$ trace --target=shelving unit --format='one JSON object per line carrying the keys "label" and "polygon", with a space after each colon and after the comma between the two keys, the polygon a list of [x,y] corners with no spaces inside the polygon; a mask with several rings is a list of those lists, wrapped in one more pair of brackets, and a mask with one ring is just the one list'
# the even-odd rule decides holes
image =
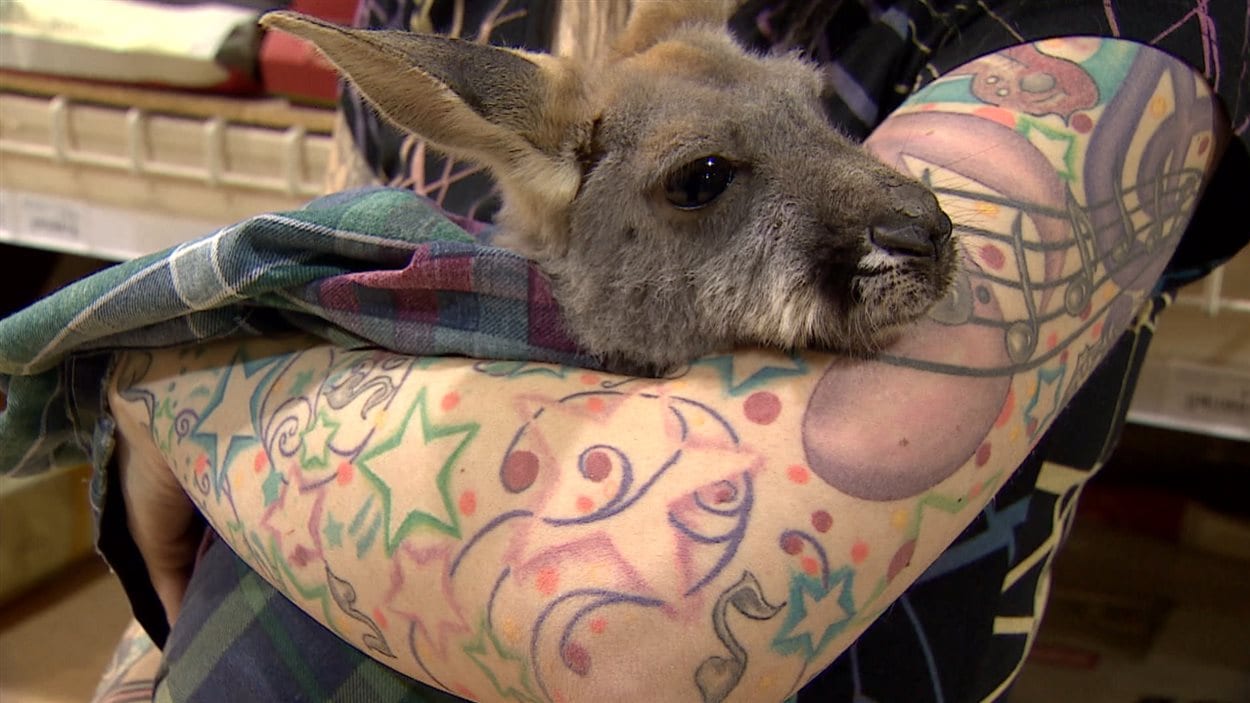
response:
{"label": "shelving unit", "polygon": [[[100,260],[124,260],[159,251],[261,213],[297,209],[321,193],[332,149],[333,110],[294,107],[279,99],[239,99],[97,85],[0,73],[0,243],[64,252]],[[85,490],[87,467],[68,466],[27,480],[0,476],[0,515],[4,516],[0,557],[0,603],[12,597],[91,552],[92,532]]]}
{"label": "shelving unit", "polygon": [[[266,101],[243,110],[236,106],[247,101],[204,97],[189,100],[182,114],[113,104],[91,91],[86,98],[18,93],[0,84],[0,241],[67,252],[114,261],[157,251],[259,213],[295,209],[321,193],[331,147],[329,110],[293,109],[280,102]],[[150,91],[115,89],[110,94],[170,111],[178,105],[154,102]],[[235,114],[243,123],[214,115],[207,102],[220,104],[219,114]]]}
{"label": "shelving unit", "polygon": [[1250,251],[1243,251],[1235,259],[1200,282],[1181,292],[1172,308],[1163,313],[1139,380],[1129,414],[1129,420],[1140,424],[1234,440],[1250,442]]}

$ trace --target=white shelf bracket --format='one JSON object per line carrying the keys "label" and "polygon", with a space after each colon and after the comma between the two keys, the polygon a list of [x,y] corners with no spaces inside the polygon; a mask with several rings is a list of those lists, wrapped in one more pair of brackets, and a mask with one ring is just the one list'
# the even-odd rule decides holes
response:
{"label": "white shelf bracket", "polygon": [[295,125],[286,130],[283,137],[284,153],[285,151],[284,166],[287,192],[293,196],[300,196],[302,192],[304,165],[304,142],[306,135],[306,131],[303,126]]}
{"label": "white shelf bracket", "polygon": [[1222,300],[1221,296],[1223,287],[1224,267],[1221,266],[1212,271],[1205,280],[1203,286],[1204,308],[1209,316],[1214,317],[1218,315],[1220,311]]}
{"label": "white shelf bracket", "polygon": [[51,144],[55,161],[59,164],[64,165],[69,161],[70,154],[69,145],[69,130],[68,101],[64,96],[58,95],[51,100],[48,107],[50,116]]}
{"label": "white shelf bracket", "polygon": [[127,137],[127,147],[130,170],[133,174],[140,175],[144,173],[144,165],[146,158],[144,127],[145,116],[142,110],[136,107],[132,107],[127,110],[125,118]]}
{"label": "white shelf bracket", "polygon": [[208,120],[204,125],[205,149],[205,180],[211,186],[215,187],[221,184],[223,174],[225,170],[226,152],[225,134],[226,124],[222,118],[217,117]]}

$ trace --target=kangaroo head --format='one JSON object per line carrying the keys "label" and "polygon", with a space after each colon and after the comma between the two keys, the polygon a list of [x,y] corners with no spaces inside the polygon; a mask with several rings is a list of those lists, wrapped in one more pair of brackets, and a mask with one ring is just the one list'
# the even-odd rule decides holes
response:
{"label": "kangaroo head", "polygon": [[732,0],[641,3],[610,53],[592,63],[407,32],[353,30],[287,13],[267,13],[261,23],[310,39],[385,117],[453,155],[485,164],[495,175],[502,198],[497,242],[534,259],[549,277],[571,332],[585,348],[623,371],[660,372],[709,352],[745,345],[828,348],[851,353],[873,352],[943,297],[955,272],[957,253],[950,222],[927,187],[876,160],[830,125],[821,100],[826,83],[816,67],[793,55],[756,56],[739,47],[725,29]]}

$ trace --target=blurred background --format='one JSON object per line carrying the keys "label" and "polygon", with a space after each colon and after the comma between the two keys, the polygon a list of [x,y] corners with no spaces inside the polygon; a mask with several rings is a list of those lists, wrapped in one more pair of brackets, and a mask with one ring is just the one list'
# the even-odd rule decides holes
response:
{"label": "blurred background", "polygon": [[[359,0],[223,0],[218,2],[97,0],[0,0],[0,254],[5,282],[0,287],[1,316],[109,263],[153,252],[262,212],[296,208],[325,190],[328,174],[354,167],[335,138],[337,82],[333,71],[307,47],[286,35],[262,35],[254,20],[263,10],[287,7],[349,25]],[[1250,450],[1250,252],[1183,294],[1163,318],[1140,381],[1120,449],[1085,491],[1073,529],[1056,559],[1048,614],[1012,696],[1018,702],[1235,703],[1250,701]],[[0,477],[0,702],[87,701],[130,615],[120,590],[92,550],[85,467],[68,467],[60,472],[26,479]]]}

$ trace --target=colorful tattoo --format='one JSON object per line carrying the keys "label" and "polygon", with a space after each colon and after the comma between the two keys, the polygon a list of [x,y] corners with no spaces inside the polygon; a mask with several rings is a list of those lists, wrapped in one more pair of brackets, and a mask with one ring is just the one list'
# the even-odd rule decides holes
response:
{"label": "colorful tattoo", "polygon": [[784,699],[835,657],[913,582],[987,502],[1137,313],[1176,245],[1218,149],[1213,98],[1192,72],[1154,50],[1112,40],[1069,39],[1017,47],[977,61],[922,90],[874,134],[868,146],[900,169],[928,180],[957,225],[966,263],[954,294],[885,356],[871,361],[753,352],[700,360],[678,378],[645,381],[532,363],[417,359],[376,351],[349,351],[266,340],[152,355],[132,354],[117,377],[119,412],[141,413],[160,451],[215,528],[265,578],[344,639],[394,669],[475,700],[547,701],[645,699],[657,690],[702,701]]}

